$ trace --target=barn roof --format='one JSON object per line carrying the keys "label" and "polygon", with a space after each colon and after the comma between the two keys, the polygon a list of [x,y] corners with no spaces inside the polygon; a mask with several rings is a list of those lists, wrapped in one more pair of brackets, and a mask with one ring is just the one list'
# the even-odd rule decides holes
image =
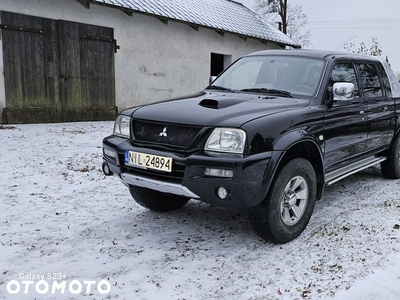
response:
{"label": "barn roof", "polygon": [[244,39],[248,37],[259,39],[263,42],[271,41],[284,46],[291,46],[299,49],[300,46],[288,37],[241,3],[231,0],[78,0],[79,2],[89,4],[89,3],[103,5],[120,9],[129,15],[136,13],[140,13],[156,17],[165,22],[174,21],[185,23],[191,26],[195,29],[202,27],[215,30],[221,34],[226,32],[238,35]]}

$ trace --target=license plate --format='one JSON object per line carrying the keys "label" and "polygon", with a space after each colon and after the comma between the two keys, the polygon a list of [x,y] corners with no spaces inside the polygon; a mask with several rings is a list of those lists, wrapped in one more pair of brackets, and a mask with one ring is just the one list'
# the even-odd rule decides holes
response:
{"label": "license plate", "polygon": [[137,152],[131,151],[125,151],[125,162],[126,164],[141,168],[146,168],[158,170],[168,172],[172,172],[172,158],[154,155]]}

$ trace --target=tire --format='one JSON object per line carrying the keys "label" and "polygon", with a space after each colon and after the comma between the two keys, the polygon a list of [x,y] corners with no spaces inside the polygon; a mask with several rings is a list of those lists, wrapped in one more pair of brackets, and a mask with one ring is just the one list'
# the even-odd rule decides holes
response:
{"label": "tire", "polygon": [[156,211],[168,211],[178,209],[184,206],[190,199],[186,197],[170,194],[164,193],[157,191],[141,187],[134,186],[130,186],[129,190],[134,200],[140,205],[148,209]]}
{"label": "tire", "polygon": [[382,173],[386,178],[395,179],[399,179],[400,177],[400,135],[399,133],[396,139],[388,151],[387,160],[381,163],[381,169]]}
{"label": "tire", "polygon": [[296,238],[303,232],[309,221],[313,212],[317,195],[317,183],[315,171],[311,164],[308,160],[301,158],[297,158],[290,161],[280,170],[272,184],[266,198],[258,205],[250,209],[249,215],[251,224],[257,235],[266,240],[276,243],[286,243]]}

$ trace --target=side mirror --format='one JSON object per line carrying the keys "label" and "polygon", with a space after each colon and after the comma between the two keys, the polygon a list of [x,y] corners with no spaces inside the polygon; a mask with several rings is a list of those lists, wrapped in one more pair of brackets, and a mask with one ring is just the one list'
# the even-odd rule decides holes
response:
{"label": "side mirror", "polygon": [[209,79],[209,84],[210,84],[218,77],[216,76],[210,76]]}
{"label": "side mirror", "polygon": [[334,101],[341,100],[351,100],[354,98],[355,88],[354,84],[353,83],[343,82],[338,82],[333,84],[333,99]]}

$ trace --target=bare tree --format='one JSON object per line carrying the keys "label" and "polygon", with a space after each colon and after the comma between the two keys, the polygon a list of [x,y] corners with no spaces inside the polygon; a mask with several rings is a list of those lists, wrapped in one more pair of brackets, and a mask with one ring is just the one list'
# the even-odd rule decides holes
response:
{"label": "bare tree", "polygon": [[287,35],[294,41],[299,44],[303,47],[306,47],[310,45],[311,29],[305,30],[307,26],[308,20],[308,16],[302,11],[302,7],[298,5],[294,6],[288,6],[287,23]]}
{"label": "bare tree", "polygon": [[267,15],[270,14],[274,14],[275,16],[277,13],[280,17],[280,21],[276,22],[279,24],[279,28],[283,33],[287,34],[287,0],[256,0],[256,9],[259,14],[264,16],[271,17]]}
{"label": "bare tree", "polygon": [[345,43],[343,46],[344,49],[354,53],[368,55],[377,56],[381,56],[383,52],[383,51],[379,43],[376,38],[372,37],[372,41],[370,46],[367,46],[365,42],[361,42],[358,46],[351,42]]}
{"label": "bare tree", "polygon": [[304,47],[308,46],[310,43],[310,33],[311,29],[305,32],[301,32],[306,26],[308,22],[308,16],[302,11],[302,7],[298,5],[294,6],[288,5],[287,0],[256,0],[256,11],[261,15],[267,19],[271,23],[278,23],[278,29],[289,36],[292,40]]}

